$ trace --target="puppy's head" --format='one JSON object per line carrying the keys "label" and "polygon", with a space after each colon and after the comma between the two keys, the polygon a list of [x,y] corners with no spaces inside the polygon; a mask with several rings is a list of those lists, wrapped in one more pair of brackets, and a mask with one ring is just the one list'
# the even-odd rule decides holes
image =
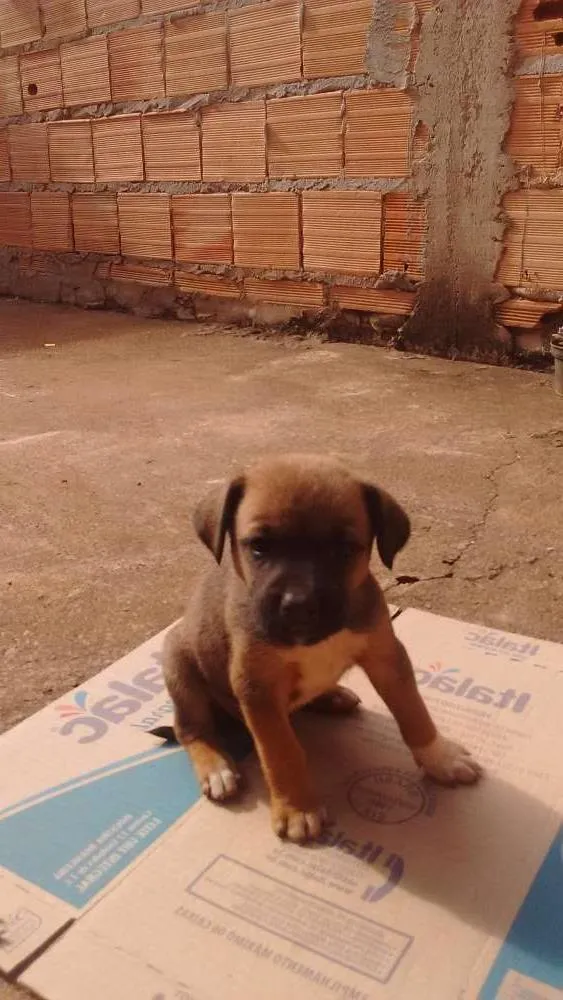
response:
{"label": "puppy's head", "polygon": [[199,537],[220,562],[228,535],[236,572],[247,583],[256,633],[274,645],[313,645],[345,627],[352,593],[366,580],[374,539],[383,563],[391,569],[395,555],[407,542],[410,532],[409,518],[396,501],[383,490],[356,477],[334,460],[309,456],[290,456],[261,462],[205,498],[196,509],[194,524]]}

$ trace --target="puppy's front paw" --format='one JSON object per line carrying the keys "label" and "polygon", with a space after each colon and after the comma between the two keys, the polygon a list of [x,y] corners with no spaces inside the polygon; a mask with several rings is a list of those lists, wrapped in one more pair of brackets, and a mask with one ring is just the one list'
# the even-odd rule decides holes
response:
{"label": "puppy's front paw", "polygon": [[312,807],[305,811],[298,809],[283,801],[273,801],[271,805],[271,815],[273,828],[278,837],[289,840],[294,843],[304,843],[315,840],[319,837],[327,818],[326,810],[324,808]]}
{"label": "puppy's front paw", "polygon": [[203,794],[212,801],[221,802],[236,796],[240,788],[241,782],[241,777],[233,762],[227,757],[218,752],[215,748],[202,741],[195,741],[187,748]]}
{"label": "puppy's front paw", "polygon": [[427,746],[413,751],[416,762],[423,768],[426,774],[438,782],[446,785],[471,784],[479,780],[483,772],[481,767],[464,747],[439,735]]}
{"label": "puppy's front paw", "polygon": [[221,802],[234,797],[238,794],[241,779],[239,773],[224,762],[224,766],[209,772],[201,779],[201,785],[202,791],[211,801]]}

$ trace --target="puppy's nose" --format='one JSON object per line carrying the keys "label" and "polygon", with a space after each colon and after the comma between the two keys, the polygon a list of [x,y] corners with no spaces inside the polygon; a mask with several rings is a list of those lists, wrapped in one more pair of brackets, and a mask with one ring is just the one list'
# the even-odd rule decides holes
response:
{"label": "puppy's nose", "polygon": [[296,620],[301,620],[307,615],[311,608],[311,604],[310,597],[305,592],[295,588],[289,588],[283,592],[280,602],[280,613],[283,619],[290,622]]}

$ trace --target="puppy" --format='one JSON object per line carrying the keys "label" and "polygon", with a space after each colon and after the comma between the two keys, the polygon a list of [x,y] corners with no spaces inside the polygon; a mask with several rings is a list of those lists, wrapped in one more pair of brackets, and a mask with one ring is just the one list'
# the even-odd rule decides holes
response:
{"label": "puppy", "polygon": [[[243,718],[252,735],[270,795],[272,823],[276,834],[298,843],[318,837],[325,819],[309,778],[304,754],[290,722],[291,713],[304,706],[331,713],[353,710],[359,699],[337,683],[347,669],[358,663],[390,710],[416,762],[434,779],[448,784],[476,782],[481,769],[465,749],[439,735],[416,686],[408,653],[394,634],[384,597],[369,568],[374,540],[382,561],[389,568],[411,534],[408,516],[393,498],[377,486],[359,480],[336,461],[321,457],[289,456],[260,462],[206,497],[195,510],[194,525],[199,538],[212,552],[218,565],[202,579],[182,622],[168,634],[164,651],[164,676],[175,707],[175,734],[190,756],[203,792],[216,802],[235,796],[240,780],[235,766],[219,748],[214,723],[214,705]],[[230,552],[223,551],[228,537]]]}

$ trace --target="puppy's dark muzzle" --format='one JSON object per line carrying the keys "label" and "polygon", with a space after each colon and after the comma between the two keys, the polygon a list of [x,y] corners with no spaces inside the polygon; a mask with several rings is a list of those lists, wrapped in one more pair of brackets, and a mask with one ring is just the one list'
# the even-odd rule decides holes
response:
{"label": "puppy's dark muzzle", "polygon": [[290,587],[278,594],[271,595],[264,609],[263,619],[265,632],[269,641],[285,646],[304,645],[313,645],[327,638],[342,627],[342,608],[337,600],[324,600],[316,594]]}

